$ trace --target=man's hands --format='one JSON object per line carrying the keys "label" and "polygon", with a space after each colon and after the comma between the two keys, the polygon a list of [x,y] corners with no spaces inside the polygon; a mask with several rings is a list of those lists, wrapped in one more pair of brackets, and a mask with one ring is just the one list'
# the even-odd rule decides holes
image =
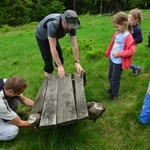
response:
{"label": "man's hands", "polygon": [[[60,78],[64,78],[65,76],[65,72],[63,66],[59,66],[58,68],[58,72],[57,76]],[[77,72],[80,73],[84,73],[85,72],[82,67],[79,63],[75,63],[75,67]]]}
{"label": "man's hands", "polygon": [[41,118],[40,114],[38,113],[33,113],[35,114],[30,114],[29,118],[28,116],[28,121],[31,126],[39,127],[40,118]]}
{"label": "man's hands", "polygon": [[82,67],[79,63],[75,63],[75,67],[77,72],[80,73],[84,73],[85,72]]}
{"label": "man's hands", "polygon": [[59,66],[58,68],[58,72],[57,76],[60,78],[64,78],[65,76],[65,72],[63,66]]}

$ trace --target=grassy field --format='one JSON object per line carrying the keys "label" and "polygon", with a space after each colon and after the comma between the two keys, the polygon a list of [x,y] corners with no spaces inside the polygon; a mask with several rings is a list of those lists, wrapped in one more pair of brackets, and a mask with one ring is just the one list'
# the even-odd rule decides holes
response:
{"label": "grassy field", "polygon": [[[150,24],[150,10],[142,10],[143,18],[141,27],[143,32],[143,42],[137,46],[136,51],[133,57],[133,64],[141,66],[141,73],[136,77],[132,76],[132,70],[124,70],[122,74],[120,93],[120,95],[118,99],[112,102],[107,101],[107,97],[104,92],[109,86],[107,77],[108,65],[108,60],[104,55],[107,47],[110,42],[112,36],[115,31],[112,25],[111,20],[112,16],[103,16],[99,15],[93,16],[88,15],[80,16],[81,28],[77,30],[77,35],[80,52],[80,60],[81,64],[86,71],[87,83],[85,87],[85,92],[87,101],[91,101],[102,102],[106,107],[106,112],[94,123],[88,119],[78,123],[54,129],[44,129],[37,131],[30,129],[21,128],[18,135],[14,140],[5,142],[0,142],[0,150],[146,150],[150,149],[150,142],[149,137],[150,129],[150,125],[143,126],[138,122],[137,117],[140,113],[150,77],[150,48],[147,47],[148,41],[147,37],[150,32],[149,26]],[[1,59],[0,67],[1,69],[0,74],[0,78],[7,78],[13,75],[19,75],[25,78],[28,83],[28,87],[24,93],[25,96],[35,99],[39,88],[44,78],[43,67],[43,63],[36,41],[34,34],[35,28],[38,23],[34,22],[20,27],[12,28],[5,26],[0,29],[0,61]],[[75,71],[72,54],[69,41],[69,37],[67,34],[66,37],[60,40],[62,46],[65,62],[64,66],[66,73],[74,73]],[[18,112],[22,119],[27,119],[31,109],[25,107],[20,104]]]}

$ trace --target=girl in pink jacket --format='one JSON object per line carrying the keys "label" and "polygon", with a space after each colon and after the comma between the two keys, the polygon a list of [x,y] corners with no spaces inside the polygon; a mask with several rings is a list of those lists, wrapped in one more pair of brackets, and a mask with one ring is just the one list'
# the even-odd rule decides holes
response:
{"label": "girl in pink jacket", "polygon": [[135,42],[132,36],[132,27],[129,23],[128,20],[128,16],[123,12],[119,12],[113,17],[112,21],[113,25],[116,30],[116,31],[113,36],[110,44],[107,49],[105,56],[108,58],[110,58],[109,66],[108,77],[110,85],[110,87],[106,92],[106,94],[110,94],[109,100],[111,101],[118,98],[120,85],[121,75],[123,69],[131,68],[130,67],[130,66],[132,59],[132,55],[134,54],[135,50]]}

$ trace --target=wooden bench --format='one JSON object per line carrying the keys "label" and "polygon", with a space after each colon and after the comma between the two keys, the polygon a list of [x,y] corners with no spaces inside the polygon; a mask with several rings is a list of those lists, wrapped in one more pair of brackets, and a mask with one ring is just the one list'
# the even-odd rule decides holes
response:
{"label": "wooden bench", "polygon": [[85,82],[83,74],[77,74],[69,75],[71,74],[66,74],[65,78],[61,79],[59,79],[56,75],[52,75],[48,78],[47,76],[43,81],[42,84],[39,89],[38,93],[35,100],[35,103],[31,111],[31,114],[40,114],[40,119],[39,128],[50,128],[58,126],[70,124],[84,119],[88,118],[88,112],[85,94],[84,90],[84,86]]}

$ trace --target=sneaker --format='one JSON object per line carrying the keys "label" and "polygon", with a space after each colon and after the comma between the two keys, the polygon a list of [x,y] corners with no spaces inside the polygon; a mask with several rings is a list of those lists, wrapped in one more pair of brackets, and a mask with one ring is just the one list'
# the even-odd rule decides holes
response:
{"label": "sneaker", "polygon": [[136,77],[140,72],[141,68],[139,66],[135,69],[134,70],[134,76]]}
{"label": "sneaker", "polygon": [[112,95],[108,98],[108,101],[112,101],[118,98],[118,96]]}
{"label": "sneaker", "polygon": [[105,91],[104,94],[111,94],[112,91],[109,89]]}
{"label": "sneaker", "polygon": [[133,69],[133,77],[135,73],[135,69]]}

